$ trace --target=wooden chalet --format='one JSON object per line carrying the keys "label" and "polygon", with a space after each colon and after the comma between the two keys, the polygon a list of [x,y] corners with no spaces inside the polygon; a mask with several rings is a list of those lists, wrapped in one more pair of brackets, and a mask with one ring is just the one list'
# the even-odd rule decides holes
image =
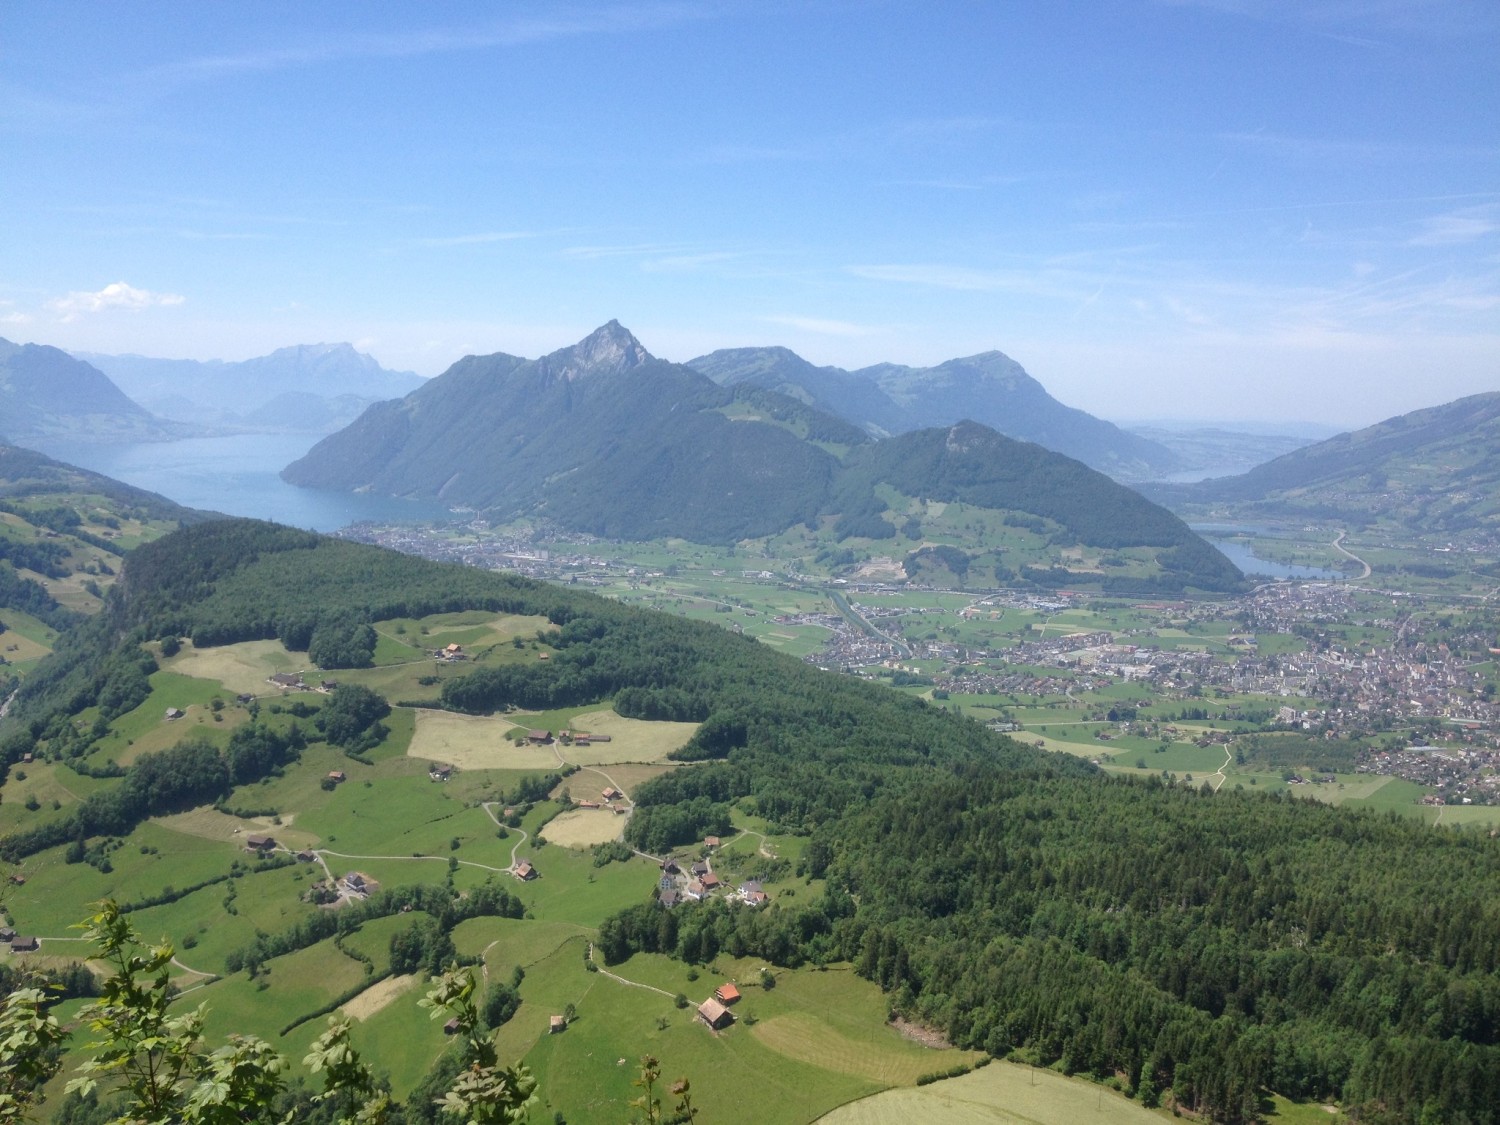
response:
{"label": "wooden chalet", "polygon": [[704,846],[707,848],[719,848],[721,845],[721,837],[714,835],[704,837]]}
{"label": "wooden chalet", "polygon": [[734,1020],[732,1013],[719,1001],[713,998],[708,998],[697,1009],[697,1016],[712,1030],[720,1030],[732,1024]]}
{"label": "wooden chalet", "polygon": [[527,740],[533,744],[541,745],[545,744],[549,744],[554,740],[551,732],[547,730],[530,730],[527,734]]}
{"label": "wooden chalet", "polygon": [[511,874],[522,882],[529,881],[538,877],[538,873],[531,862],[525,859],[519,859],[511,869]]}
{"label": "wooden chalet", "polygon": [[445,1035],[452,1035],[457,1034],[461,1026],[460,1020],[456,1017],[454,1017],[445,1022],[443,1026],[443,1031]]}
{"label": "wooden chalet", "polygon": [[336,784],[342,783],[347,780],[347,776],[345,772],[341,770],[330,770],[326,776],[327,780],[334,782]]}
{"label": "wooden chalet", "polygon": [[11,952],[15,954],[38,951],[40,947],[40,940],[34,936],[15,936],[11,941],[10,946]]}
{"label": "wooden chalet", "polygon": [[185,711],[175,707],[168,707],[165,711],[165,720],[172,721],[184,717]]}
{"label": "wooden chalet", "polygon": [[566,1020],[564,1016],[555,1014],[550,1016],[549,1023],[549,1034],[556,1034],[565,1030],[566,1026]]}
{"label": "wooden chalet", "polygon": [[301,675],[294,673],[275,673],[268,677],[268,682],[284,689],[305,689],[305,684]]}
{"label": "wooden chalet", "polygon": [[731,1005],[741,999],[741,992],[733,982],[727,982],[715,988],[714,998],[726,1006]]}
{"label": "wooden chalet", "polygon": [[14,929],[8,926],[4,926],[0,928],[0,942],[8,943],[15,939],[16,933]]}
{"label": "wooden chalet", "polygon": [[245,850],[264,854],[274,850],[276,846],[276,842],[272,836],[253,834],[245,837]]}
{"label": "wooden chalet", "polygon": [[611,801],[623,797],[623,793],[617,788],[610,786],[602,790],[602,797],[606,800]]}
{"label": "wooden chalet", "polygon": [[709,891],[717,889],[721,887],[722,883],[718,876],[711,871],[701,876],[700,881],[705,891]]}

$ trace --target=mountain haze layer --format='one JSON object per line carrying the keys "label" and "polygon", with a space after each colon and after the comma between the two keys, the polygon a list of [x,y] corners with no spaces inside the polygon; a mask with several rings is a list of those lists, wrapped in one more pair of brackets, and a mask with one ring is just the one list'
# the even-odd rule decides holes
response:
{"label": "mountain haze layer", "polygon": [[1337,519],[1358,527],[1389,520],[1417,532],[1445,534],[1500,528],[1500,392],[1492,392],[1409,413],[1290,452],[1238,476],[1174,486],[1147,486],[1148,494],[1177,509],[1201,511],[1210,509],[1256,515]]}
{"label": "mountain haze layer", "polygon": [[[906,540],[915,549],[924,543],[925,502],[964,504],[989,513],[1019,512],[1038,543],[1136,549],[1134,577],[1224,590],[1239,582],[1238,572],[1175,517],[1100,473],[1060,454],[1006,437],[976,422],[915,431],[878,442],[858,426],[776,391],[749,384],[721,386],[689,367],[657,360],[613,320],[580,343],[533,361],[505,354],[465,358],[403,400],[376,404],[345,430],[328,437],[283,471],[283,479],[300,486],[436,499],[504,521],[524,516],[549,518],[565,528],[621,539],[679,538],[721,544],[777,535],[796,527],[831,540]],[[991,558],[997,576],[1010,565]]]}
{"label": "mountain haze layer", "polygon": [[373,402],[400,397],[419,387],[424,380],[410,372],[390,371],[348,343],[289,346],[245,361],[163,359],[133,355],[78,354],[106,373],[136,400],[163,416],[204,426],[263,432],[327,433],[346,425]]}
{"label": "mountain haze layer", "polygon": [[0,426],[11,440],[26,446],[57,439],[76,441],[117,442],[161,441],[189,435],[186,426],[157,417],[133,401],[99,369],[55,347],[35,344],[16,344],[0,338]]}
{"label": "mountain haze layer", "polygon": [[725,348],[686,363],[722,385],[749,384],[791,395],[815,407],[847,419],[880,436],[974,419],[1012,438],[1030,441],[1077,459],[1120,480],[1154,479],[1185,467],[1180,459],[1163,445],[1058,402],[1015,361],[996,350],[923,368],[884,363],[854,371],[813,365],[786,348]]}

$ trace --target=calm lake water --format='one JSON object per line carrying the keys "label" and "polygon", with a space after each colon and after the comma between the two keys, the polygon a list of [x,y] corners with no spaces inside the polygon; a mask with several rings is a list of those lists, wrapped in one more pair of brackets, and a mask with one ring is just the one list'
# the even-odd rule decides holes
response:
{"label": "calm lake water", "polygon": [[113,446],[54,442],[40,449],[49,456],[163,495],[179,504],[239,516],[267,519],[300,528],[328,532],[362,521],[417,523],[451,519],[451,512],[440,504],[368,495],[305,489],[287,484],[277,476],[283,467],[302,456],[318,439],[315,435],[253,434]]}
{"label": "calm lake water", "polygon": [[1213,537],[1212,532],[1227,530],[1223,525],[1189,525],[1227,557],[1246,574],[1277,578],[1319,580],[1334,580],[1342,577],[1341,572],[1332,569],[1285,563],[1263,559],[1253,553],[1252,549],[1241,540],[1227,540]]}

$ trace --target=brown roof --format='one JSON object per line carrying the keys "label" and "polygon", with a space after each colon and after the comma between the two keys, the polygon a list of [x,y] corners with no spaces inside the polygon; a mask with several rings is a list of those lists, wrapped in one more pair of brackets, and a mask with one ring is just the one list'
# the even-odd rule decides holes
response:
{"label": "brown roof", "polygon": [[714,996],[725,1005],[729,1005],[741,999],[741,993],[733,982],[726,982],[715,989]]}
{"label": "brown roof", "polygon": [[704,1001],[697,1009],[698,1015],[709,1027],[717,1030],[733,1021],[733,1017],[726,1007],[716,999],[711,998]]}

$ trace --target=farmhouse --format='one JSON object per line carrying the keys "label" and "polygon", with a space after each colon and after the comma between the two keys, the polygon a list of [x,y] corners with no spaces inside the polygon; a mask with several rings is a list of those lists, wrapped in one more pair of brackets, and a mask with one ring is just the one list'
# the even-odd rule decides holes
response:
{"label": "farmhouse", "polygon": [[336,784],[343,783],[346,779],[346,775],[344,771],[340,770],[330,770],[326,776],[328,780]]}
{"label": "farmhouse", "polygon": [[550,1015],[549,1026],[549,1034],[556,1034],[565,1030],[566,1022],[564,1015]]}
{"label": "farmhouse", "polygon": [[534,744],[550,744],[553,740],[551,732],[547,730],[530,730],[527,734],[528,741]]}
{"label": "farmhouse", "polygon": [[349,873],[345,876],[344,885],[349,892],[363,897],[367,897],[379,890],[380,884],[363,873],[358,871]]}
{"label": "farmhouse", "polygon": [[711,1029],[716,1031],[728,1026],[733,1022],[734,1017],[725,1006],[716,999],[711,998],[704,1001],[697,1009],[698,1017]]}
{"label": "farmhouse", "polygon": [[255,696],[250,693],[239,693],[236,697],[236,701],[241,704],[244,705],[254,702]]}
{"label": "farmhouse", "polygon": [[437,763],[432,766],[428,772],[429,778],[434,781],[441,782],[446,782],[451,776],[453,771],[453,767],[445,764]]}
{"label": "farmhouse", "polygon": [[658,901],[661,906],[669,909],[675,906],[681,899],[681,894],[674,888],[663,888],[659,894]]}
{"label": "farmhouse", "polygon": [[273,837],[262,835],[248,835],[245,840],[245,850],[254,852],[265,853],[275,850],[276,842]]}
{"label": "farmhouse", "polygon": [[714,835],[704,837],[704,847],[713,849],[721,847],[721,837]]}
{"label": "farmhouse", "polygon": [[15,937],[15,930],[8,926],[0,927],[0,942],[10,943]]}
{"label": "farmhouse", "polygon": [[38,951],[40,947],[39,939],[34,936],[17,936],[12,939],[10,947],[13,954]]}
{"label": "farmhouse", "polygon": [[301,675],[297,673],[274,673],[267,679],[272,685],[285,689],[295,689],[300,690],[305,689],[306,685]]}
{"label": "farmhouse", "polygon": [[460,1020],[455,1016],[444,1023],[443,1028],[444,1035],[454,1035],[460,1030],[461,1026]]}
{"label": "farmhouse", "polygon": [[717,987],[714,993],[714,998],[726,1006],[731,1005],[741,999],[741,993],[733,982],[727,982]]}
{"label": "farmhouse", "polygon": [[721,880],[711,871],[701,876],[700,880],[701,884],[705,891],[715,890],[722,886]]}
{"label": "farmhouse", "polygon": [[623,793],[617,788],[611,786],[605,788],[602,792],[602,797],[606,800],[614,800],[618,798],[623,797]]}
{"label": "farmhouse", "polygon": [[327,695],[337,689],[338,685],[337,681],[324,679],[320,682],[319,686],[316,690]]}
{"label": "farmhouse", "polygon": [[538,873],[530,861],[525,859],[518,859],[509,872],[520,881],[529,881],[538,877]]}
{"label": "farmhouse", "polygon": [[173,707],[168,707],[165,712],[165,719],[169,721],[175,720],[184,717],[185,712],[179,708]]}
{"label": "farmhouse", "polygon": [[601,805],[599,802],[581,799],[576,801],[578,808],[589,809],[600,809]]}

